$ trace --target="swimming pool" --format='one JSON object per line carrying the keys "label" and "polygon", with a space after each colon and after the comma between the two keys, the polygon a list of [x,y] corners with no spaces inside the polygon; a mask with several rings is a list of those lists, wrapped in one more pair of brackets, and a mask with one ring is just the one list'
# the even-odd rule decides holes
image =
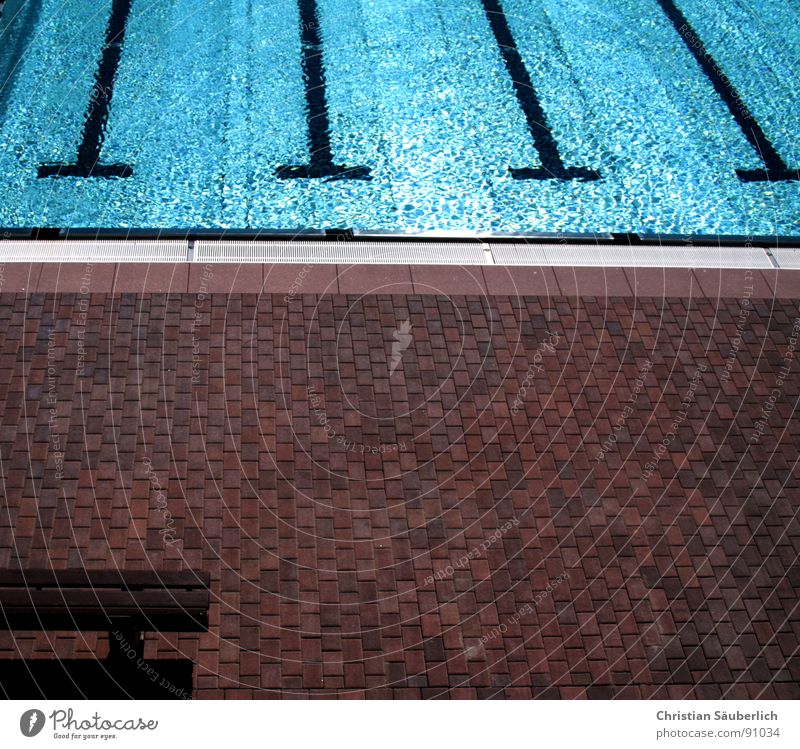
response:
{"label": "swimming pool", "polygon": [[0,227],[287,229],[342,227],[391,231],[604,232],[800,235],[800,92],[800,2],[773,0],[337,0],[8,0],[4,12],[0,61]]}

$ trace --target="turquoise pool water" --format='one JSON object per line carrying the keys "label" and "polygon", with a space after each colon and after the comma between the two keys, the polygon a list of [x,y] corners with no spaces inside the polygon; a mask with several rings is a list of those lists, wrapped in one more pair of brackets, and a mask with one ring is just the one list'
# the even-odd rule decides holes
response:
{"label": "turquoise pool water", "polygon": [[289,229],[341,227],[401,231],[438,230],[800,235],[800,92],[800,1],[771,0],[291,0],[7,0],[0,49],[0,227],[213,228]]}

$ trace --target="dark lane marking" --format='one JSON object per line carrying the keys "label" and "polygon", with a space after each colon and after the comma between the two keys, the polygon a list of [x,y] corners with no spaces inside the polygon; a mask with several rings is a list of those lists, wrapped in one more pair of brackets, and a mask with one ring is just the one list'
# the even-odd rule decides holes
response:
{"label": "dark lane marking", "polygon": [[498,0],[482,0],[485,13],[503,57],[504,63],[511,78],[518,103],[523,112],[542,166],[535,168],[511,168],[510,173],[516,179],[600,180],[599,171],[585,167],[567,167],[562,160],[557,143],[548,124],[544,110],[534,89],[528,72],[509,26],[504,10]]}
{"label": "dark lane marking", "polygon": [[133,168],[126,164],[103,165],[99,163],[104,142],[116,78],[124,43],[126,28],[133,0],[113,0],[112,8],[107,27],[102,55],[96,71],[94,84],[87,109],[81,142],[78,147],[76,161],[72,163],[43,164],[39,167],[38,174],[39,178],[54,177],[131,177]]}
{"label": "dark lane marking", "polygon": [[319,14],[316,0],[298,0],[300,20],[302,53],[302,67],[305,87],[306,115],[310,160],[308,164],[278,166],[276,176],[281,179],[304,178],[331,180],[371,180],[370,169],[364,166],[349,167],[335,164],[331,147],[331,128],[328,109],[322,40],[320,34]]}
{"label": "dark lane marking", "polygon": [[6,18],[0,13],[0,44],[2,48],[2,56],[0,60],[0,121],[6,116],[10,97],[22,67],[22,62],[33,41],[41,14],[42,0],[30,0],[22,5],[17,4],[10,12],[15,14]]}
{"label": "dark lane marking", "polygon": [[745,170],[737,169],[736,173],[739,179],[744,182],[777,181],[800,181],[800,172],[789,167],[783,160],[752,114],[736,89],[709,52],[689,22],[672,0],[658,0],[660,6],[726,106],[748,141],[764,163],[766,169]]}

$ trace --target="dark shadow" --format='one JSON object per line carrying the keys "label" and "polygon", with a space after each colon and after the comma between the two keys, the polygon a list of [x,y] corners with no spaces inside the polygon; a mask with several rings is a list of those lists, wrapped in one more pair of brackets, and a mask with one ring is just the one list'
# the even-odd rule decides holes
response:
{"label": "dark shadow", "polygon": [[193,662],[185,659],[167,660],[141,660],[136,658],[122,661],[81,659],[77,660],[0,660],[0,697],[7,699],[37,700],[42,699],[154,699],[189,699],[192,694]]}
{"label": "dark shadow", "polygon": [[39,22],[42,0],[6,0],[0,22],[0,125],[5,120],[9,99],[21,66],[22,57],[35,32]]}

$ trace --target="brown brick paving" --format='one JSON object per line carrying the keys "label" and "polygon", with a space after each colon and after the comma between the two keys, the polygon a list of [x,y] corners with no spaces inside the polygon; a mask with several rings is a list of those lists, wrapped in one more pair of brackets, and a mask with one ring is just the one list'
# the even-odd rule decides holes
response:
{"label": "brown brick paving", "polygon": [[[477,296],[303,295],[189,294],[4,294],[0,298],[0,450],[3,504],[0,514],[0,566],[204,568],[212,573],[211,629],[206,635],[147,635],[146,656],[194,658],[196,697],[547,698],[800,697],[800,574],[799,361],[787,357],[797,332],[798,302],[727,298],[673,297],[480,296],[481,288],[500,294],[506,282],[492,269],[476,282]],[[107,649],[102,634],[0,633],[0,657],[90,657]],[[616,272],[610,291],[663,282]],[[409,283],[407,274],[370,272],[375,284]],[[412,324],[407,347],[392,354],[406,320]],[[423,277],[434,286],[447,272],[436,268]],[[171,519],[156,502],[162,491]],[[529,269],[519,276],[540,283]]]}

